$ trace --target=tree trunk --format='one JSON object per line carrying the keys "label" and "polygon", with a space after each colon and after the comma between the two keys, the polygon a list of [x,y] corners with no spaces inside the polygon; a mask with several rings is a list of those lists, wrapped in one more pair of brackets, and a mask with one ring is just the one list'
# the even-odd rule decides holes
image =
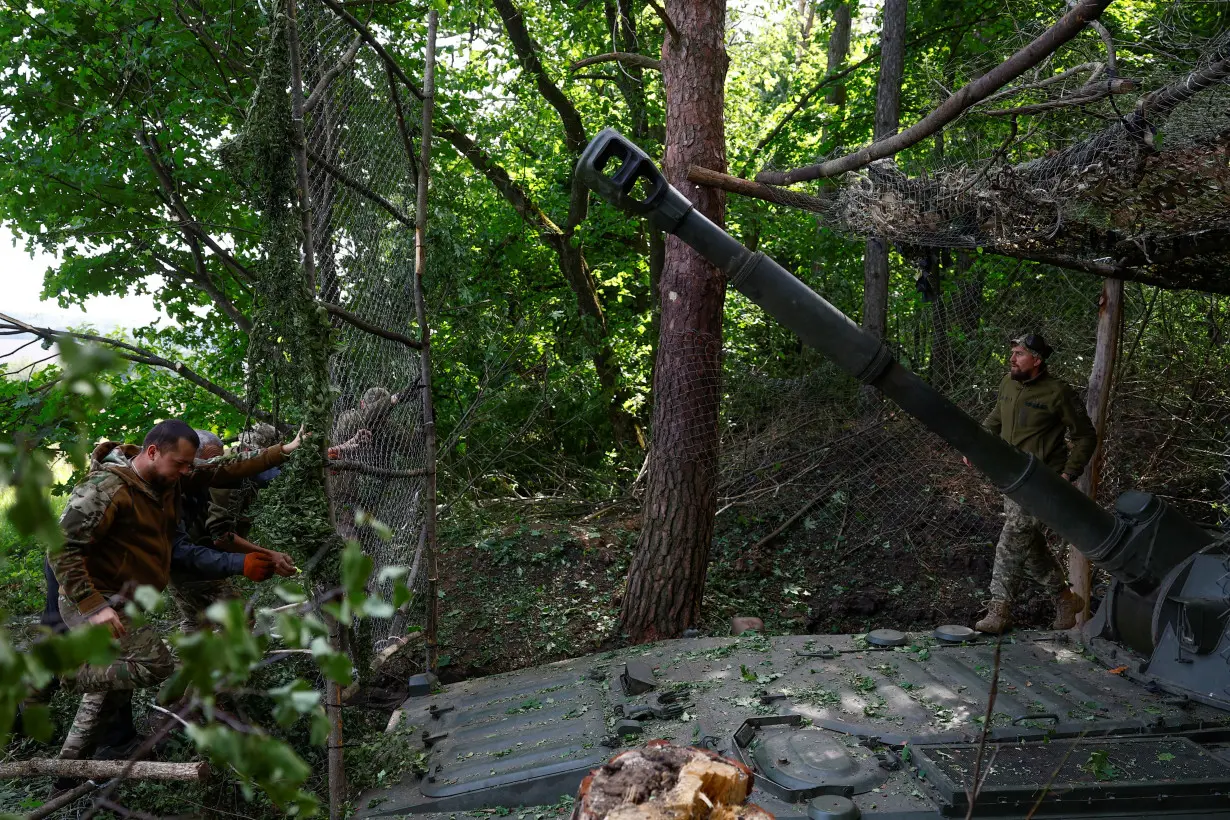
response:
{"label": "tree trunk", "polygon": [[[877,88],[874,139],[879,140],[897,133],[899,123],[900,96],[903,73],[907,0],[884,0],[881,42],[880,70]],[[878,338],[884,338],[887,324],[888,262],[888,245],[881,237],[869,237],[866,245],[864,271],[863,327]]]}
{"label": "tree trunk", "polygon": [[[1099,303],[1099,317],[1094,358],[1087,391],[1086,408],[1097,432],[1097,446],[1086,470],[1076,482],[1076,486],[1092,498],[1096,498],[1100,480],[1110,396],[1118,350],[1124,298],[1124,281],[1117,279],[1106,279]],[[1092,576],[1091,562],[1076,549],[1069,548],[1069,578],[1071,585],[1085,600],[1085,610],[1077,619],[1082,624],[1088,615]]]}
{"label": "tree trunk", "polygon": [[[850,2],[842,2],[835,8],[833,17],[834,27],[828,42],[826,73],[830,75],[842,70],[848,56],[852,23],[852,8]],[[826,103],[842,108],[846,101],[846,86],[844,81],[836,83],[829,88],[826,97]]]}
{"label": "tree trunk", "polygon": [[[721,273],[674,236],[668,236],[659,294],[661,313],[654,388],[653,436],[641,534],[629,573],[621,614],[623,627],[635,642],[678,635],[699,617],[715,513],[721,383],[721,336],[725,281]],[[667,181],[688,194],[698,210],[721,226],[724,218],[725,193],[719,189],[688,184],[687,169],[693,164],[724,171],[726,167],[724,132],[724,84],[728,61],[724,44],[726,0],[666,0],[666,10],[681,34],[678,40],[668,34],[661,51],[667,113],[664,168]]]}

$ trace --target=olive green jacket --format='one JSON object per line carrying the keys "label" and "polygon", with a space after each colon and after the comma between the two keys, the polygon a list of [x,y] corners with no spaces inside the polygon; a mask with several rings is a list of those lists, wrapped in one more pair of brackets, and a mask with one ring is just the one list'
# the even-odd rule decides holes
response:
{"label": "olive green jacket", "polygon": [[[1066,473],[1073,479],[1082,473],[1092,456],[1096,445],[1096,431],[1073,388],[1044,372],[1030,382],[1019,382],[1006,375],[1000,384],[997,402],[983,422],[983,426],[1024,452],[1032,454],[1057,472]],[[1065,431],[1069,432],[1071,449],[1065,441]]]}

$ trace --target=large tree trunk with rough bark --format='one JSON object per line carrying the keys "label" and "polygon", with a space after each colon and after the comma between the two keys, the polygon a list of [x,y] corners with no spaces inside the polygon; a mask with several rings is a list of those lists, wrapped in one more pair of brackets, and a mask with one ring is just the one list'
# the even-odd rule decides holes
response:
{"label": "large tree trunk with rough bark", "polygon": [[[881,39],[880,70],[877,87],[874,139],[879,140],[895,134],[899,126],[900,95],[903,73],[907,0],[885,0]],[[866,244],[864,270],[863,327],[878,338],[884,338],[887,324],[888,261],[889,244],[880,237],[869,237]]]}
{"label": "large tree trunk with rough bark", "polygon": [[[640,538],[629,574],[622,606],[622,624],[632,640],[645,641],[676,635],[698,620],[716,510],[716,474],[718,455],[718,417],[721,389],[721,336],[725,282],[721,273],[674,236],[669,236],[659,288],[660,330],[655,371],[651,453]],[[724,86],[728,60],[724,46],[725,0],[666,0],[666,12],[681,34],[677,39],[668,34],[662,49],[662,71],[666,97],[665,172],[668,181],[690,197],[699,211],[720,225],[724,219],[725,193],[719,189],[693,185],[686,180],[689,164],[725,171]]]}

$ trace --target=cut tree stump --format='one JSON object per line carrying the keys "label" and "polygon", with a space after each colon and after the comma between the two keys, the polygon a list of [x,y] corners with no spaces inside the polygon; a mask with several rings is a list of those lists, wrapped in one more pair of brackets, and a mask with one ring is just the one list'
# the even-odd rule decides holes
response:
{"label": "cut tree stump", "polygon": [[12,779],[25,777],[46,776],[97,779],[121,777],[137,780],[167,780],[200,782],[208,778],[209,768],[208,763],[200,762],[193,763],[135,762],[126,774],[123,773],[130,763],[124,760],[79,760],[52,758],[35,758],[24,760],[0,763],[0,779]]}
{"label": "cut tree stump", "polygon": [[744,765],[723,758],[708,750],[673,745],[666,741],[659,740],[618,755],[586,777],[581,785],[571,820],[773,820],[773,814],[746,802],[752,791],[753,775]]}

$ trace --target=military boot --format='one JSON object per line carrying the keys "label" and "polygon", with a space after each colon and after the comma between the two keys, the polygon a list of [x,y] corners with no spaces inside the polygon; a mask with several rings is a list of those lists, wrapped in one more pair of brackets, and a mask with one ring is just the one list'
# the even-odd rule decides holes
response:
{"label": "military boot", "polygon": [[991,634],[1001,634],[1012,627],[1012,617],[1008,603],[1000,600],[991,600],[987,607],[987,614],[973,626],[976,631]]}
{"label": "military boot", "polygon": [[1083,597],[1066,587],[1056,598],[1056,611],[1052,629],[1063,630],[1070,629],[1076,625],[1077,616],[1083,612],[1085,603]]}

